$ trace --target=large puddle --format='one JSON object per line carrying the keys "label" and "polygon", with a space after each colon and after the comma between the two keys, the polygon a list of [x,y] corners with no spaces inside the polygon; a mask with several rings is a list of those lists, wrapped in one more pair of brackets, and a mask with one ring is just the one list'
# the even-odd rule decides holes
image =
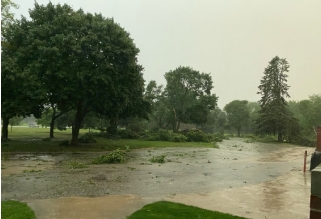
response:
{"label": "large puddle", "polygon": [[[12,199],[26,201],[35,211],[38,219],[49,218],[124,218],[148,203],[160,200],[168,200],[220,211],[251,218],[276,219],[308,218],[309,212],[310,182],[310,173],[302,174],[304,150],[308,150],[308,154],[312,153],[315,149],[302,147],[257,143],[246,143],[241,139],[234,139],[220,143],[220,149],[180,148],[145,149],[130,151],[128,163],[120,164],[92,165],[82,169],[74,169],[68,164],[72,161],[88,163],[100,153],[91,153],[48,155],[1,155],[6,156],[2,161],[2,200]],[[165,154],[167,162],[163,164],[153,164],[149,162],[150,157]]]}

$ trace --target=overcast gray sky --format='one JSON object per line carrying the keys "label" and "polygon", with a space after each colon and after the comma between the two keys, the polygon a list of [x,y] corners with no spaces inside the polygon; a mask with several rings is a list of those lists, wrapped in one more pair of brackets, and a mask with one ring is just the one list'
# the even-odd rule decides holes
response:
{"label": "overcast gray sky", "polygon": [[[151,80],[156,80],[158,84],[165,84],[164,74],[180,66],[189,66],[198,71],[212,74],[214,85],[213,92],[219,97],[218,106],[222,108],[231,101],[237,99],[242,100],[257,101],[261,98],[256,94],[265,68],[273,57],[277,55],[288,60],[290,68],[288,83],[291,87],[289,91],[292,100],[307,99],[309,95],[321,93],[321,0],[204,0],[200,1],[192,0],[72,0],[51,0],[52,4],[67,3],[75,9],[82,8],[85,12],[100,13],[106,17],[111,17],[129,32],[136,45],[140,49],[139,62],[145,67],[144,76],[146,83]],[[13,12],[18,16],[23,15],[28,17],[28,9],[33,8],[34,0],[13,0],[21,7]],[[47,4],[49,0],[38,0],[38,4]]]}

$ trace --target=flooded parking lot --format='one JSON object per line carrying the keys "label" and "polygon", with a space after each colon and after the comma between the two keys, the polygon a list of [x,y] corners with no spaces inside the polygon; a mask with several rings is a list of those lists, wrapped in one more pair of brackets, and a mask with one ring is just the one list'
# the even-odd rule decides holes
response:
{"label": "flooded parking lot", "polygon": [[[47,218],[124,218],[148,203],[161,200],[168,200],[193,205],[212,210],[216,210],[250,218],[284,218],[308,218],[309,212],[310,180],[310,172],[303,174],[302,170],[304,150],[311,154],[315,149],[283,144],[245,143],[243,139],[233,139],[219,143],[220,149],[210,148],[181,148],[141,149],[128,152],[129,159],[123,164],[90,165],[86,168],[72,169],[69,164],[73,161],[88,163],[103,153],[74,153],[43,155],[25,154],[17,154],[13,155],[3,154],[2,167],[2,200],[13,199],[27,202],[34,209],[38,219]],[[149,158],[160,155],[166,155],[165,164],[151,163]]]}

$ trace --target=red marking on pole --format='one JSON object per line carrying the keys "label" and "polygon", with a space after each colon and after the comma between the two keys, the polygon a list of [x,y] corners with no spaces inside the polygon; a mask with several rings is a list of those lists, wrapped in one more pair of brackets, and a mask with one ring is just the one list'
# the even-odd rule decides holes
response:
{"label": "red marking on pole", "polygon": [[303,171],[305,174],[306,170],[306,163],[307,155],[307,151],[305,151],[304,158],[304,164]]}

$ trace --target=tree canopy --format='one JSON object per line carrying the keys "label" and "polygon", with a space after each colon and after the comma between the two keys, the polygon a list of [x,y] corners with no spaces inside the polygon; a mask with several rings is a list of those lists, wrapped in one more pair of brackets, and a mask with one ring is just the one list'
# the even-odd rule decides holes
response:
{"label": "tree canopy", "polygon": [[86,114],[92,111],[114,118],[132,114],[143,116],[149,105],[143,100],[144,82],[142,75],[143,67],[136,62],[139,51],[126,31],[111,19],[105,18],[100,14],[85,13],[81,10],[75,11],[68,5],[54,5],[50,3],[46,5],[35,4],[35,8],[29,11],[31,20],[22,17],[19,21],[9,26],[9,31],[7,31],[6,38],[14,54],[14,64],[20,68],[17,74],[24,75],[38,85],[37,90],[32,92],[28,89],[33,94],[38,93],[42,98],[42,104],[56,104],[60,111],[75,110],[76,114],[74,119],[72,135],[72,144],[77,145],[79,129]]}
{"label": "tree canopy", "polygon": [[12,7],[16,9],[20,7],[12,1],[10,0],[1,0],[1,30],[2,32],[7,28],[10,23],[14,21],[14,14],[10,11]]}
{"label": "tree canopy", "polygon": [[248,101],[244,100],[234,100],[226,105],[224,108],[227,114],[227,118],[229,126],[234,127],[238,132],[238,136],[240,136],[240,132],[242,128],[243,127],[248,125],[249,123],[250,115],[248,107]]}
{"label": "tree canopy", "polygon": [[179,67],[174,70],[165,73],[165,78],[167,82],[164,92],[164,97],[166,97],[165,104],[170,112],[171,121],[174,133],[178,131],[181,122],[186,123],[201,124],[206,122],[209,111],[210,110],[215,108],[217,100],[218,99],[215,94],[210,94],[213,87],[213,83],[210,74],[205,73],[201,73],[189,67]]}

